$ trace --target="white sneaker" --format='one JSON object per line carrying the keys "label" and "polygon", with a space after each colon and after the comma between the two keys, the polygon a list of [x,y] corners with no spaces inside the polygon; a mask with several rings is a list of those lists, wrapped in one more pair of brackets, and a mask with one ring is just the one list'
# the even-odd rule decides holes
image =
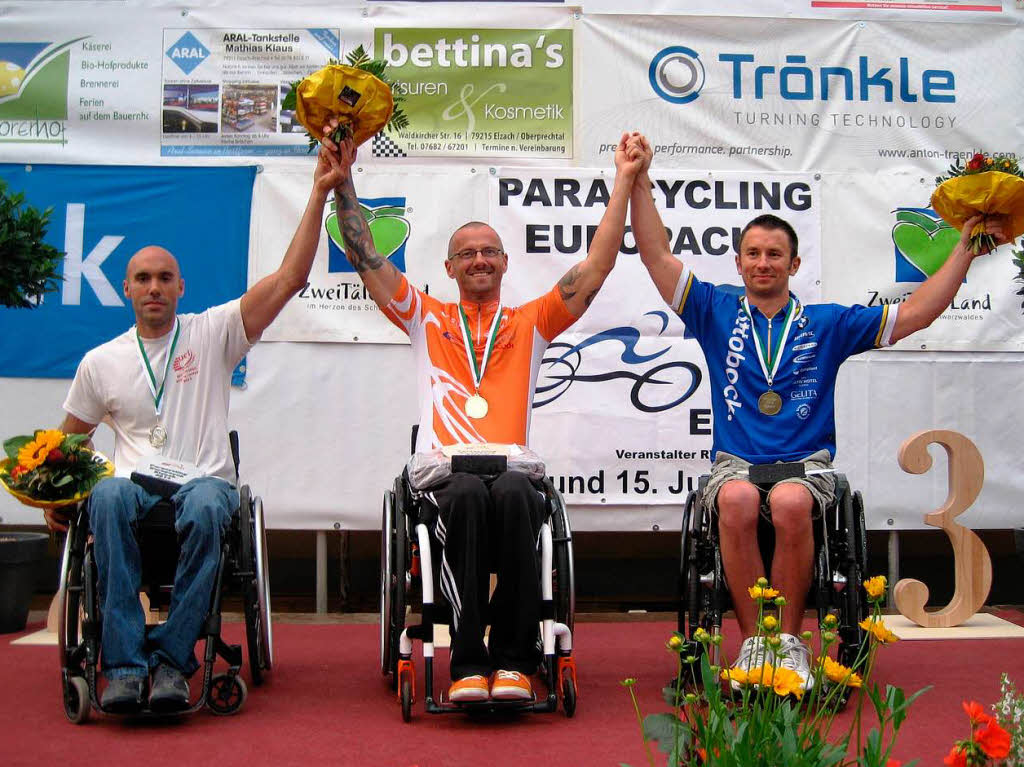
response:
{"label": "white sneaker", "polygon": [[[743,640],[737,657],[732,668],[748,672],[752,669],[759,668],[765,663],[765,644],[763,636],[752,636]],[[731,686],[734,691],[742,690],[742,685],[735,681],[731,681]]]}
{"label": "white sneaker", "polygon": [[780,633],[781,645],[771,652],[778,658],[777,666],[791,670],[800,676],[803,681],[804,690],[810,690],[813,685],[813,678],[811,668],[811,649],[799,638],[790,634]]}

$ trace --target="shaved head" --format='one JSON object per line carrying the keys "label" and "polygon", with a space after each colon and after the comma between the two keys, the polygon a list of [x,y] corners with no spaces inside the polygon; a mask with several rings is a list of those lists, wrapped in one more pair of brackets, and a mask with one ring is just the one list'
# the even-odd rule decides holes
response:
{"label": "shaved head", "polygon": [[172,271],[175,277],[180,278],[180,268],[176,259],[170,252],[159,246],[152,245],[143,247],[132,256],[127,265],[125,279],[130,280],[133,273],[143,267],[149,271]]}
{"label": "shaved head", "polygon": [[456,250],[453,248],[457,235],[465,230],[481,228],[488,230],[493,234],[497,241],[497,244],[500,249],[504,250],[500,237],[494,229],[489,224],[478,221],[470,221],[457,228],[451,235],[448,245],[448,251],[447,256],[450,258]]}

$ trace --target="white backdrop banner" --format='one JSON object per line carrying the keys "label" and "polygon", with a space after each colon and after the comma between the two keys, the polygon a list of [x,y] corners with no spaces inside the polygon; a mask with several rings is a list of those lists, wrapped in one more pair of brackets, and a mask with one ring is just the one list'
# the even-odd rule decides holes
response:
{"label": "white backdrop banner", "polygon": [[[457,227],[469,221],[486,219],[486,181],[474,168],[463,171],[423,168],[356,172],[353,181],[378,252],[389,260],[417,286],[429,292],[448,292],[449,279],[444,268],[448,238]],[[319,249],[307,284],[264,333],[265,341],[291,341],[407,343],[408,337],[383,316],[345,256],[332,196],[325,209]],[[250,286],[277,268],[291,239],[293,222],[299,221],[309,195],[313,171],[268,169],[257,177],[249,282]]]}
{"label": "white backdrop banner", "polygon": [[759,167],[782,170],[813,169],[822,171],[920,169],[933,178],[957,156],[968,156],[979,148],[989,152],[1019,152],[1024,123],[1020,95],[1024,90],[1024,69],[1009,51],[1019,51],[1024,41],[1020,24],[1003,26],[936,23],[918,17],[913,23],[751,18],[599,16],[586,17],[581,31],[583,114],[581,120],[581,159],[592,166],[607,162],[621,128],[640,128],[652,138],[661,165],[722,169]]}

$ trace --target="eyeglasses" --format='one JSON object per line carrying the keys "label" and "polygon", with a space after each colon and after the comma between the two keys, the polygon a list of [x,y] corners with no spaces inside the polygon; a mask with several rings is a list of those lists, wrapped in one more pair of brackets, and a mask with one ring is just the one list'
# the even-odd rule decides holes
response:
{"label": "eyeglasses", "polygon": [[449,256],[449,260],[454,260],[467,261],[476,257],[477,253],[483,255],[485,259],[494,259],[504,254],[504,251],[498,248],[489,247],[483,248],[468,248],[454,253]]}

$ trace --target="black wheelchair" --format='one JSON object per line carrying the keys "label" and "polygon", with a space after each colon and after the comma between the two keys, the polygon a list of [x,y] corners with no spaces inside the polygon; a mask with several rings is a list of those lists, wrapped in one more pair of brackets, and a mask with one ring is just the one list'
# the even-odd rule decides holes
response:
{"label": "black wheelchair", "polygon": [[[202,665],[202,686],[198,697],[183,714],[208,706],[215,715],[234,714],[244,705],[248,688],[239,673],[243,660],[241,645],[227,644],[221,636],[223,592],[231,583],[240,591],[243,601],[249,668],[253,682],[259,686],[273,665],[273,651],[268,563],[262,500],[245,485],[239,487],[240,505],[223,540],[210,606],[200,637],[205,642]],[[92,707],[106,714],[98,698],[97,677],[103,618],[99,606],[93,545],[89,531],[87,504],[82,502],[70,520],[63,551],[58,594],[58,640],[65,716],[75,724],[87,721]],[[179,552],[173,504],[162,499],[139,524],[138,538],[142,559],[142,586],[149,598],[151,611],[168,604]],[[238,471],[238,444],[236,432],[231,432],[230,441],[236,476]],[[217,657],[229,664],[226,671],[213,674]],[[144,710],[132,717],[167,716]]]}
{"label": "black wheelchair", "polygon": [[[849,667],[858,655],[866,634],[858,624],[868,616],[868,605],[861,588],[867,561],[866,533],[863,500],[859,491],[853,491],[844,475],[836,472],[836,502],[813,519],[815,546],[813,574],[807,604],[817,610],[819,624],[829,613],[837,617],[838,661]],[[678,631],[691,645],[692,655],[698,657],[703,646],[693,638],[698,628],[702,628],[713,636],[720,633],[723,612],[731,605],[730,596],[724,575],[718,537],[717,514],[705,506],[702,499],[709,477],[705,474],[687,498],[682,521],[679,582]],[[777,463],[751,466],[748,478],[765,491],[782,479],[804,476],[804,463]],[[761,514],[758,533],[763,561],[770,564],[774,544],[771,523]],[[710,662],[718,665],[717,646],[712,645],[715,653]]]}
{"label": "black wheelchair", "polygon": [[[543,658],[539,674],[546,686],[548,695],[523,701],[488,701],[456,704],[435,695],[433,674],[434,644],[434,625],[451,623],[451,611],[444,600],[436,604],[437,575],[433,563],[441,550],[428,531],[436,508],[414,492],[405,471],[384,495],[382,525],[380,603],[380,667],[401,703],[403,721],[410,722],[415,694],[415,668],[412,661],[413,640],[422,641],[424,661],[424,696],[426,712],[433,714],[517,709],[537,713],[557,711],[560,695],[564,714],[571,718],[576,711],[577,693],[576,665],[572,652],[575,603],[572,536],[564,499],[547,477],[542,482],[548,512],[539,535],[542,586],[541,639]],[[421,623],[406,625],[410,605],[417,601],[421,604]],[[474,470],[473,464],[455,470]]]}

